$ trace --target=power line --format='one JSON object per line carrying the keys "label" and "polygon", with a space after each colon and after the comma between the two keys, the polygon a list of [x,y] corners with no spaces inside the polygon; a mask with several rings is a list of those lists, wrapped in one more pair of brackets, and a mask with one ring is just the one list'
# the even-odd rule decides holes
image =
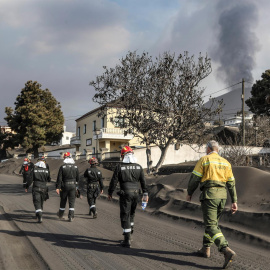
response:
{"label": "power line", "polygon": [[69,116],[65,117],[65,119],[70,118],[74,118],[82,116],[80,115],[77,115],[73,116]]}
{"label": "power line", "polygon": [[237,85],[242,83],[243,82],[239,82],[237,83],[232,85],[217,91],[207,95],[203,96],[202,98],[209,96],[211,96],[211,95],[225,90]]}

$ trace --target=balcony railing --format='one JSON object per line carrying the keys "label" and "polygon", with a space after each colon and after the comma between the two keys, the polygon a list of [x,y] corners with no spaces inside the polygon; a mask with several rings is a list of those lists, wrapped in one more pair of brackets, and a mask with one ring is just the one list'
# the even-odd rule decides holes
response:
{"label": "balcony railing", "polygon": [[71,138],[70,143],[72,145],[81,145],[81,143],[80,136],[75,136]]}
{"label": "balcony railing", "polygon": [[93,139],[96,139],[98,135],[98,139],[122,139],[129,140],[133,139],[134,135],[129,133],[125,134],[125,130],[124,129],[116,128],[103,128],[100,130],[100,134],[96,135],[93,136]]}

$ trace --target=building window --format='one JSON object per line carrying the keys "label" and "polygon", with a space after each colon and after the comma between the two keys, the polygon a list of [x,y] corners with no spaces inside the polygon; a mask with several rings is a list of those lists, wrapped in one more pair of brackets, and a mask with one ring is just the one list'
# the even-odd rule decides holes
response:
{"label": "building window", "polygon": [[96,121],[93,121],[93,131],[97,130],[96,129]]}
{"label": "building window", "polygon": [[86,134],[86,124],[84,124],[84,128],[83,133]]}
{"label": "building window", "polygon": [[102,117],[101,120],[101,128],[104,128],[105,126],[105,117]]}
{"label": "building window", "polygon": [[88,146],[92,145],[92,138],[88,138],[90,139],[86,139],[86,146]]}
{"label": "building window", "polygon": [[77,132],[79,133],[76,135],[80,137],[80,127],[78,127]]}

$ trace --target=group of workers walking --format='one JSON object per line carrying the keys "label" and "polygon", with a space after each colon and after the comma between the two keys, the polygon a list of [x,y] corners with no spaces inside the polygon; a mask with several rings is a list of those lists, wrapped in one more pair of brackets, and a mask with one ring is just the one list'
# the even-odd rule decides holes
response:
{"label": "group of workers walking", "polygon": [[[191,201],[192,195],[199,185],[201,192],[200,199],[205,229],[202,248],[198,250],[198,255],[209,258],[211,245],[215,244],[220,252],[224,255],[224,262],[223,269],[228,268],[232,261],[236,255],[234,251],[229,248],[228,242],[222,233],[218,223],[226,203],[227,195],[227,189],[232,200],[231,211],[233,215],[237,210],[237,197],[235,185],[235,179],[233,175],[231,164],[219,155],[219,144],[215,141],[209,141],[206,146],[206,155],[201,158],[197,163],[191,175],[187,189],[187,202]],[[143,171],[142,167],[137,162],[132,149],[128,146],[124,146],[121,151],[121,156],[122,162],[117,165],[114,171],[108,190],[108,201],[112,200],[112,195],[119,183],[120,189],[117,193],[119,197],[121,226],[123,230],[124,240],[120,243],[124,247],[131,248],[131,236],[134,230],[134,220],[136,208],[141,196],[141,189],[148,202],[148,193]],[[57,215],[61,220],[64,214],[67,201],[69,201],[69,210],[68,215],[69,221],[73,221],[77,186],[79,181],[79,173],[78,168],[70,153],[64,154],[64,163],[59,169],[56,185],[56,191],[60,196],[60,207]],[[20,172],[24,170],[25,165],[28,165],[28,169],[24,173],[24,185],[26,193],[31,184],[34,182],[32,191],[34,204],[38,221],[42,221],[43,202],[48,198],[48,190],[45,184],[50,181],[50,173],[49,169],[46,165],[45,159],[40,159],[35,165],[31,164],[29,160],[26,159]],[[96,199],[100,193],[103,193],[102,172],[97,168],[98,160],[94,157],[89,160],[90,166],[85,172],[84,176],[87,180],[87,198],[89,206],[89,215],[93,214],[93,218],[97,218]],[[33,172],[31,177],[29,170]]]}
{"label": "group of workers walking", "polygon": [[[32,193],[33,201],[38,221],[40,224],[42,221],[43,204],[49,197],[47,183],[51,181],[49,166],[46,162],[44,157],[38,159],[38,162],[34,165],[28,158],[24,158],[24,162],[19,173],[23,175],[23,186],[26,193],[33,182]],[[70,222],[74,220],[75,200],[79,193],[78,187],[79,177],[79,170],[71,154],[68,152],[64,154],[64,164],[60,166],[56,182],[56,192],[60,197],[60,207],[57,215],[60,219],[64,219],[63,217],[67,202],[69,207],[68,215],[68,219]],[[95,204],[96,200],[100,193],[103,193],[103,184],[101,171],[96,168],[98,161],[95,157],[89,160],[90,166],[84,173],[84,177],[87,178],[87,197],[90,209],[89,215],[93,214],[93,218],[97,218],[97,213]]]}

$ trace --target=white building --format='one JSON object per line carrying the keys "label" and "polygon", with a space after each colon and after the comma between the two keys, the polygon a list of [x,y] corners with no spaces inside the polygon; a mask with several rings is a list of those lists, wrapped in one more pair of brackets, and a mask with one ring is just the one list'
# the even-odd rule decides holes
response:
{"label": "white building", "polygon": [[[231,117],[224,120],[224,126],[230,126],[239,127],[242,123],[242,115],[235,115]],[[252,121],[253,115],[254,114],[247,114],[245,117],[245,124],[246,122],[247,121]]]}
{"label": "white building", "polygon": [[66,126],[64,126],[64,131],[62,136],[62,140],[61,138],[59,145],[62,146],[60,145],[65,145],[70,144],[70,142],[71,138],[75,136],[76,135],[75,133],[66,131]]}

